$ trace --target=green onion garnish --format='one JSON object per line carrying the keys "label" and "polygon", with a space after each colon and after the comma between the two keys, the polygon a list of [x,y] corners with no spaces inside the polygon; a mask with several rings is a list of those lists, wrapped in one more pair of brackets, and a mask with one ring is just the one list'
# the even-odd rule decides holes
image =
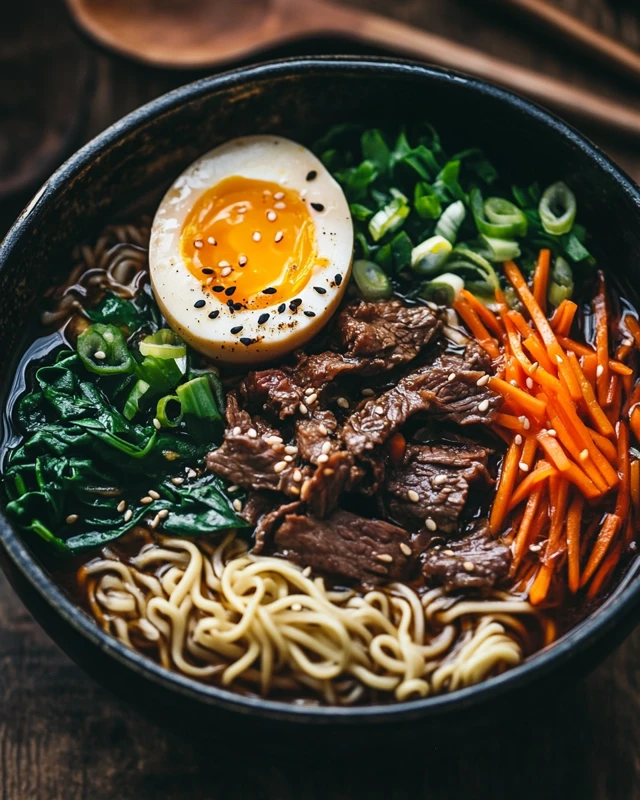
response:
{"label": "green onion garnish", "polygon": [[127,420],[133,419],[140,410],[140,402],[150,389],[150,384],[140,378],[133,387],[125,403],[123,414]]}
{"label": "green onion garnish", "polygon": [[139,345],[140,353],[144,356],[153,356],[157,358],[166,359],[170,358],[177,359],[185,357],[187,353],[187,348],[185,343],[170,329],[164,328],[151,335],[147,336]]}
{"label": "green onion garnish", "polygon": [[167,395],[158,400],[156,411],[156,417],[162,427],[177,427],[180,423],[183,417],[182,410],[182,405],[178,396],[174,395]]}
{"label": "green onion garnish", "polygon": [[425,284],[420,291],[420,297],[426,300],[442,305],[451,306],[466,284],[463,279],[456,275],[451,273],[444,273],[433,280]]}
{"label": "green onion garnish", "polygon": [[362,296],[366,300],[373,300],[384,299],[390,297],[392,292],[392,288],[389,279],[381,267],[372,262],[364,260],[358,260],[353,263],[352,274],[358,288]]}
{"label": "green onion garnish", "polygon": [[409,215],[410,209],[405,196],[396,196],[370,219],[368,227],[370,234],[374,241],[378,241],[387,233],[396,229],[401,226],[408,215]]}
{"label": "green onion garnish", "polygon": [[574,282],[572,270],[566,260],[559,256],[555,260],[554,265],[551,272],[547,296],[550,303],[557,307],[563,300],[571,298],[574,288]]}
{"label": "green onion garnish", "polygon": [[521,253],[520,247],[517,241],[491,237],[481,234],[481,238],[488,248],[491,256],[491,260],[497,262],[502,262],[514,259],[519,257]]}
{"label": "green onion garnish", "polygon": [[469,196],[472,213],[479,233],[486,237],[498,239],[512,239],[517,236],[526,236],[528,224],[524,212],[514,204],[502,198],[492,197],[485,202],[479,189],[473,188]]}
{"label": "green onion garnish", "polygon": [[450,241],[442,236],[437,235],[431,237],[418,245],[411,251],[411,265],[413,270],[418,274],[427,277],[431,277],[437,274],[443,266],[453,249]]}
{"label": "green onion garnish", "polygon": [[539,203],[538,210],[543,228],[548,234],[559,235],[570,232],[576,216],[577,206],[575,195],[564,182],[558,182],[551,185],[545,190]]}
{"label": "green onion garnish", "polygon": [[176,392],[184,414],[189,414],[201,419],[218,421],[222,419],[213,395],[210,382],[207,376],[202,375],[187,382],[177,387]]}
{"label": "green onion garnish", "polygon": [[442,214],[435,227],[435,234],[443,237],[453,244],[455,243],[459,230],[463,223],[466,216],[466,210],[463,202],[459,200],[449,205]]}

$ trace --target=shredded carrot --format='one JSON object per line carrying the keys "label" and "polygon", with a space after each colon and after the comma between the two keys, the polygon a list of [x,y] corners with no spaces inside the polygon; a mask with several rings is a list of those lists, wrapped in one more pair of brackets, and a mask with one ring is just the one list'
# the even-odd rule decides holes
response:
{"label": "shredded carrot", "polygon": [[568,493],[568,482],[560,477],[551,481],[550,502],[550,511],[551,523],[547,548],[543,563],[529,592],[529,600],[534,605],[538,605],[546,599],[554,569],[559,560],[560,552],[560,542],[565,523],[566,508]]}
{"label": "shredded carrot", "polygon": [[491,510],[489,522],[489,526],[491,533],[495,535],[499,533],[501,529],[507,514],[511,497],[517,476],[518,472],[518,466],[521,455],[521,445],[516,444],[514,439],[510,445],[504,460],[496,493]]}
{"label": "shredded carrot", "polygon": [[640,444],[640,405],[636,405],[632,407],[630,415],[630,426],[633,433],[637,442]]}
{"label": "shredded carrot", "polygon": [[589,428],[588,429],[589,434],[596,445],[614,468],[617,467],[618,459],[616,447],[612,441],[599,433]]}
{"label": "shredded carrot", "polygon": [[566,472],[570,467],[570,462],[561,446],[555,438],[547,434],[539,433],[537,437],[538,441],[549,459],[559,471]]}
{"label": "shredded carrot", "polygon": [[620,481],[615,509],[615,513],[621,520],[625,520],[629,511],[630,501],[630,464],[629,441],[629,432],[627,426],[621,419],[617,424],[618,447],[618,472]]}
{"label": "shredded carrot", "polygon": [[520,465],[525,465],[528,471],[532,468],[538,446],[535,436],[529,434],[525,439],[520,462]]}
{"label": "shredded carrot", "polygon": [[577,309],[577,304],[569,300],[565,299],[556,310],[553,318],[550,322],[552,328],[556,336],[561,335],[567,335],[570,331]]}
{"label": "shredded carrot", "polygon": [[618,542],[604,560],[595,575],[587,591],[587,599],[593,599],[603,589],[612,575],[619,560],[621,552],[621,543]]}
{"label": "shredded carrot", "polygon": [[553,365],[546,350],[544,345],[537,336],[531,335],[522,342],[524,346],[535,360],[548,372],[553,374],[556,368]]}
{"label": "shredded carrot", "polygon": [[523,338],[527,338],[533,334],[534,332],[520,312],[513,310],[511,310],[506,313],[508,318],[512,323]]}
{"label": "shredded carrot", "polygon": [[584,376],[588,380],[593,392],[595,392],[596,382],[597,361],[597,357],[595,353],[592,354],[581,356],[581,365]]}
{"label": "shredded carrot", "polygon": [[462,318],[479,343],[492,359],[496,359],[501,355],[496,341],[492,338],[484,324],[474,309],[464,300],[458,298],[454,303],[454,308]]}
{"label": "shredded carrot", "polygon": [[530,414],[537,418],[544,419],[546,409],[545,404],[521,389],[512,385],[501,379],[495,377],[491,377],[488,385],[494,391],[502,395],[511,405],[520,409],[525,415]]}
{"label": "shredded carrot", "polygon": [[404,457],[406,449],[406,440],[402,433],[396,432],[391,438],[389,444],[389,452],[390,458],[393,464],[398,465],[401,463]]}
{"label": "shredded carrot", "polygon": [[573,352],[568,352],[567,357],[579,383],[588,413],[600,433],[605,436],[614,436],[614,429],[604,412],[598,403],[591,385],[586,378],[576,356]]}
{"label": "shredded carrot", "polygon": [[601,493],[605,493],[608,488],[606,483],[600,474],[590,456],[585,461],[582,458],[583,449],[577,437],[570,428],[554,409],[549,406],[549,420],[553,426],[557,433],[559,438],[569,452],[576,463],[580,463],[583,469],[590,479]]}
{"label": "shredded carrot", "polygon": [[516,570],[530,542],[529,539],[531,531],[537,532],[532,524],[541,498],[545,487],[539,485],[534,489],[529,497],[521,523],[513,545],[513,552],[512,571]]}
{"label": "shredded carrot", "polygon": [[607,408],[614,406],[618,391],[618,386],[620,382],[620,376],[614,373],[610,375],[609,384],[607,388],[605,404]]}
{"label": "shredded carrot", "polygon": [[[591,355],[596,354],[596,351],[588,345],[580,343],[570,338],[560,335],[557,337],[560,344],[567,350],[571,350],[580,356]],[[610,370],[621,375],[629,375],[633,374],[633,370],[626,365],[619,362],[614,359],[608,359],[608,365]]]}
{"label": "shredded carrot", "polygon": [[636,515],[640,513],[640,460],[634,459],[630,464],[630,495],[634,510]]}
{"label": "shredded carrot", "polygon": [[503,337],[504,331],[500,322],[496,315],[480,301],[477,297],[464,288],[460,293],[460,295],[478,315],[488,330],[492,332],[499,340]]}
{"label": "shredded carrot", "polygon": [[610,359],[609,362],[609,370],[614,373],[623,377],[633,376],[633,370],[629,367],[627,365],[623,364],[616,360]]}
{"label": "shredded carrot", "polygon": [[599,284],[598,291],[593,300],[593,306],[596,330],[596,351],[598,359],[597,395],[601,406],[606,405],[607,395],[607,390],[609,383],[609,355],[606,293],[603,273],[599,271]]}
{"label": "shredded carrot", "polygon": [[514,415],[502,413],[496,413],[494,419],[497,424],[502,427],[520,434],[526,435],[527,431],[524,427],[522,420]]}
{"label": "shredded carrot", "polygon": [[515,490],[512,496],[509,506],[509,510],[512,510],[529,496],[534,487],[543,482],[549,478],[558,474],[556,469],[545,460],[540,460],[534,470],[524,478]]}
{"label": "shredded carrot", "polygon": [[605,413],[612,424],[615,424],[621,416],[622,392],[622,377],[612,373],[607,395],[607,409]]}
{"label": "shredded carrot", "polygon": [[640,324],[636,318],[636,317],[628,313],[624,318],[624,322],[627,328],[633,337],[635,341],[636,347],[640,348]]}
{"label": "shredded carrot", "polygon": [[546,311],[547,295],[551,253],[549,249],[542,249],[539,254],[533,278],[533,294],[542,311]]}
{"label": "shredded carrot", "polygon": [[621,518],[614,514],[607,514],[605,518],[586,566],[581,578],[580,586],[583,587],[588,583],[605,556],[609,547],[621,524]]}
{"label": "shredded carrot", "polygon": [[[507,320],[507,336],[509,345],[515,357],[526,375],[553,393],[557,393],[561,388],[560,383],[556,377],[551,374],[540,361],[537,366],[529,360],[522,350],[518,334],[509,324],[509,320]],[[541,352],[545,352],[543,347]]]}
{"label": "shredded carrot", "polygon": [[578,590],[580,585],[580,533],[584,503],[584,499],[581,494],[576,494],[569,508],[567,516],[567,541],[568,563],[568,583],[570,591],[575,594]]}

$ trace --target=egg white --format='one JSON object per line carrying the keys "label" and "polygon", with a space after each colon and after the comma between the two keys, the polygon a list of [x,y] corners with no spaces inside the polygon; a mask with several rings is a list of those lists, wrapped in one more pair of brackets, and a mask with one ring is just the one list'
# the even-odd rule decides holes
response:
{"label": "egg white", "polygon": [[[177,178],[160,203],[152,225],[149,256],[151,283],[160,309],[170,326],[193,348],[217,361],[233,363],[253,363],[274,359],[302,346],[325,325],[338,306],[349,281],[353,247],[353,228],[348,204],[342,190],[317,157],[300,144],[278,136],[248,136],[232,140],[208,152],[192,164]],[[273,182],[288,190],[294,189],[304,198],[315,226],[316,257],[323,263],[315,266],[307,284],[297,295],[302,301],[295,313],[289,307],[290,298],[278,297],[272,305],[256,310],[239,310],[232,314],[221,302],[203,290],[202,284],[189,270],[182,259],[180,236],[187,215],[202,194],[230,176]],[[230,329],[242,325],[242,336],[258,341],[247,346]],[[258,326],[258,317],[267,311],[270,316],[267,323]],[[214,309],[221,311],[216,319],[210,319],[207,314]],[[193,304],[203,298],[206,302],[204,308],[196,309]],[[283,314],[276,311],[283,301],[288,304]],[[318,174],[313,180],[306,180],[312,170]],[[312,203],[322,204],[322,212],[313,208]],[[326,288],[326,294],[318,293],[313,287]],[[313,312],[315,316],[306,316],[303,311]]]}

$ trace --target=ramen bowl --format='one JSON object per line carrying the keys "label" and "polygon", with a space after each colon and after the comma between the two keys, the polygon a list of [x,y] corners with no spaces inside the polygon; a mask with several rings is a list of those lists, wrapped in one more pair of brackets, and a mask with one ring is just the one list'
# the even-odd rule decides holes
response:
{"label": "ramen bowl", "polygon": [[[515,181],[566,179],[580,198],[582,220],[593,234],[595,252],[607,246],[607,261],[620,283],[640,293],[640,276],[632,267],[640,247],[640,192],[633,182],[590,142],[552,114],[504,90],[469,77],[409,62],[370,58],[330,57],[290,59],[237,70],[182,87],[135,111],[91,141],[58,170],[30,202],[0,247],[0,385],[6,396],[33,329],[42,292],[67,261],[72,248],[128,208],[149,207],[185,167],[204,152],[233,137],[251,133],[274,133],[308,144],[334,123],[354,122],[371,125],[432,119],[451,148],[473,141]],[[536,704],[551,682],[556,689],[573,683],[611,651],[634,626],[640,604],[640,587],[634,580],[637,568],[634,563],[610,596],[593,612],[553,644],[504,674],[458,692],[407,702],[345,708],[292,704],[235,693],[170,672],[109,636],[54,582],[23,534],[0,513],[0,561],[11,582],[41,626],[86,671],[133,706],[170,723],[190,723],[227,737],[229,730],[278,731],[278,747],[284,737],[307,748],[314,739],[333,745],[389,741],[388,728],[393,726],[393,742],[415,741],[415,732],[457,730],[500,719],[517,695],[519,706]]]}

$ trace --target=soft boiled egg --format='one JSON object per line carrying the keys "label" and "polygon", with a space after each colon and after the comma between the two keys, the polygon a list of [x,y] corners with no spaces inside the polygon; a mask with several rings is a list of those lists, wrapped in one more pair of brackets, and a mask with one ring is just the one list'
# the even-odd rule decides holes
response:
{"label": "soft boiled egg", "polygon": [[176,179],[159,206],[152,226],[149,257],[151,281],[159,307],[171,327],[194,348],[213,359],[234,364],[273,359],[303,345],[323,327],[339,304],[349,279],[353,245],[353,231],[349,207],[343,192],[321,162],[308,149],[286,138],[271,136],[249,136],[232,140],[200,157]]}

